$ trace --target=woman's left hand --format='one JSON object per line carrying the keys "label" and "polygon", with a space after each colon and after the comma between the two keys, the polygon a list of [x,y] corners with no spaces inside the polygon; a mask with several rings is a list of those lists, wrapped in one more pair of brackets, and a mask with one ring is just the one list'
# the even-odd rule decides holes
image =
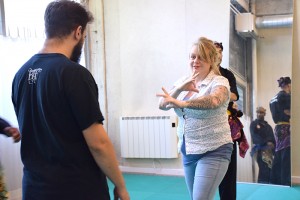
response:
{"label": "woman's left hand", "polygon": [[156,94],[156,96],[164,98],[164,103],[168,105],[165,106],[168,108],[183,108],[184,104],[184,102],[182,101],[180,101],[176,99],[169,95],[169,94],[163,86],[162,89],[164,93],[162,94]]}

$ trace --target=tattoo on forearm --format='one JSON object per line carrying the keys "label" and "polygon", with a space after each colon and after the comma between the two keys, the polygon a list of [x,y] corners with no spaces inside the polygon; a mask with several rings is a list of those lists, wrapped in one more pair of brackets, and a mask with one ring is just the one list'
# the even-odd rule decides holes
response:
{"label": "tattoo on forearm", "polygon": [[209,94],[209,96],[202,97],[195,99],[187,101],[187,106],[186,106],[187,108],[198,109],[208,109],[212,108],[212,98]]}
{"label": "tattoo on forearm", "polygon": [[212,92],[208,95],[200,97],[199,98],[186,101],[186,106],[187,108],[196,109],[213,109],[218,107],[224,103],[225,102],[226,102],[229,97],[229,93],[226,87],[222,86],[217,86],[219,87],[214,88]]}

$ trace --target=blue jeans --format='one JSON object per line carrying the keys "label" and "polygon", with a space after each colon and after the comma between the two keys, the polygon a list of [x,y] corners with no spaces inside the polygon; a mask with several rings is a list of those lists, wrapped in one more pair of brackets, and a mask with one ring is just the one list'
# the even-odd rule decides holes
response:
{"label": "blue jeans", "polygon": [[[203,154],[193,155],[184,155],[183,153],[184,161],[183,166],[185,175],[185,179],[189,192],[190,196],[192,200],[211,200],[213,199],[218,187],[222,180],[227,170],[230,160],[231,155],[233,148],[233,144],[226,144],[213,151],[207,152]],[[193,158],[191,159],[187,158],[190,156]],[[195,159],[196,156],[199,159]]]}

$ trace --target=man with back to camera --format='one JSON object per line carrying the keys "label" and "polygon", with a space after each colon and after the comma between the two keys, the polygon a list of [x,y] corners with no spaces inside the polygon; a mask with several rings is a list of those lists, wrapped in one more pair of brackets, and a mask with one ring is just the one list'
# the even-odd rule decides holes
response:
{"label": "man with back to camera", "polygon": [[102,124],[104,119],[99,108],[98,97],[98,89],[94,79],[87,69],[78,64],[86,35],[86,25],[93,20],[92,14],[81,5],[73,1],[60,0],[51,2],[47,7],[44,15],[46,39],[40,52],[28,60],[15,75],[12,88],[12,99],[22,135],[21,156],[24,166],[23,185],[23,200],[106,200],[110,199],[106,176],[110,179],[115,186],[114,191],[114,199],[130,200],[123,177],[119,169],[118,164],[112,144]]}

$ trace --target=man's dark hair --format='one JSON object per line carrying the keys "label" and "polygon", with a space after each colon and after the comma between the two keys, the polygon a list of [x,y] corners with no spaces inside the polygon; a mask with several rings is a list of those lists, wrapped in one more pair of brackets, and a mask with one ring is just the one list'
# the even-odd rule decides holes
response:
{"label": "man's dark hair", "polygon": [[291,81],[290,77],[281,77],[277,80],[278,84],[278,87],[282,87],[291,83]]}
{"label": "man's dark hair", "polygon": [[214,45],[218,48],[220,48],[223,52],[223,47],[222,42],[220,42],[214,41]]}
{"label": "man's dark hair", "polygon": [[82,5],[78,3],[73,1],[63,0],[58,0],[50,3],[47,7],[45,11],[44,17],[45,25],[45,34],[48,39],[53,38],[62,38],[70,34],[73,30],[79,26],[82,26],[82,31],[84,31],[88,23],[93,21],[93,17],[91,13],[85,9]]}

